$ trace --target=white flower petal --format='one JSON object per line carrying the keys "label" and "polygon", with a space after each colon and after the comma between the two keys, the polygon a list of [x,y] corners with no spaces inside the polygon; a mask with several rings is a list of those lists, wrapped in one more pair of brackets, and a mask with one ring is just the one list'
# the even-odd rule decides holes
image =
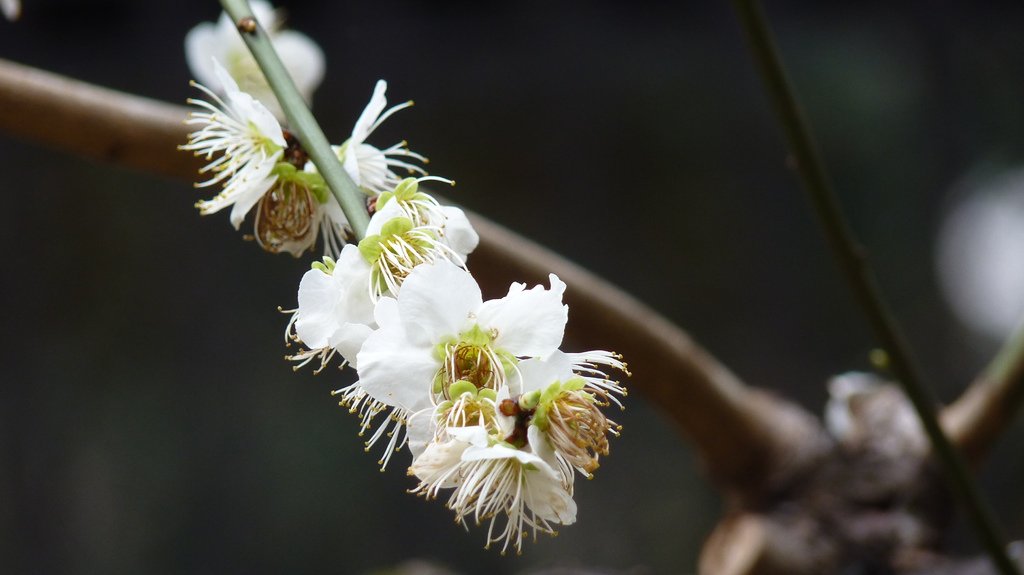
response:
{"label": "white flower petal", "polygon": [[[237,231],[250,210],[274,184],[277,180],[277,176],[269,176],[259,177],[273,169],[273,163],[267,162],[248,180],[239,182],[239,191],[231,195],[234,199],[229,220]],[[206,210],[210,213],[218,210]]]}
{"label": "white flower petal", "polygon": [[[349,243],[342,251],[331,275],[315,268],[307,271],[300,282],[298,294],[298,310],[295,325],[296,336],[311,350],[328,346],[337,348],[349,362],[354,360],[358,348],[376,325],[373,316],[374,307],[365,288],[369,278],[369,267],[355,246]],[[361,325],[365,328],[354,327]]]}
{"label": "white flower petal", "polygon": [[277,12],[273,7],[271,3],[264,0],[251,0],[250,5],[253,14],[260,25],[272,33],[279,27],[280,19]]}
{"label": "white flower petal", "polygon": [[407,445],[415,460],[423,453],[427,446],[433,439],[436,427],[433,409],[426,409],[413,414],[406,420],[407,432]]}
{"label": "white flower petal", "polygon": [[522,361],[517,366],[520,379],[521,393],[528,393],[538,390],[542,390],[557,381],[566,381],[575,375],[572,369],[572,364],[566,354],[557,350],[545,360],[534,358]]}
{"label": "white flower petal", "polygon": [[273,39],[273,45],[301,94],[308,104],[311,100],[313,94],[323,80],[325,69],[325,59],[324,54],[320,47],[306,35],[293,31],[284,31],[275,35]]}
{"label": "white flower petal", "polygon": [[424,264],[416,267],[405,280],[398,298],[400,314],[410,337],[424,345],[433,346],[446,337],[456,336],[468,326],[474,312],[481,306],[482,298],[480,289],[474,278],[465,270],[446,260],[439,260],[431,264]]}
{"label": "white flower petal", "polygon": [[364,143],[354,144],[350,143],[349,149],[351,153],[347,153],[343,165],[348,173],[359,186],[371,190],[374,194],[389,190],[393,187],[395,178],[388,168],[387,159],[384,153],[376,147]]}
{"label": "white flower petal", "polygon": [[185,52],[187,64],[192,73],[193,78],[199,83],[208,86],[215,86],[221,84],[214,71],[213,59],[218,60],[223,57],[218,42],[217,28],[213,23],[203,22],[192,28],[185,37]]}
{"label": "white flower petal", "polygon": [[[571,493],[563,483],[562,479],[552,466],[545,463],[543,466],[538,465],[536,470],[527,471],[527,478],[524,496],[527,506],[540,518],[565,525],[569,525],[575,523],[577,508]],[[528,435],[531,447],[542,444],[547,446],[547,441],[542,436],[542,432],[534,426],[529,426]],[[551,458],[555,457],[552,450]]]}
{"label": "white flower petal", "polygon": [[376,323],[380,327],[387,327],[390,329],[403,329],[399,314],[397,302],[394,298],[388,297],[381,297],[378,301],[374,309],[374,315]]}
{"label": "white flower petal", "polygon": [[479,308],[478,321],[482,326],[498,331],[495,346],[521,357],[546,357],[555,351],[561,343],[568,316],[568,306],[561,304],[565,286],[554,273],[549,275],[551,290],[538,286],[526,291],[523,284],[513,283],[506,297],[486,302]]}
{"label": "white flower petal", "polygon": [[302,277],[298,292],[298,316],[295,322],[295,328],[296,334],[303,343],[311,349],[316,349],[326,347],[330,338],[336,330],[338,326],[333,313],[335,296],[336,291],[334,277],[318,269],[309,269]]}
{"label": "white flower petal", "polygon": [[261,102],[245,92],[236,91],[227,93],[229,103],[239,116],[247,120],[250,126],[250,130],[254,130],[258,135],[269,139],[275,144],[283,148],[287,146],[282,129],[275,115]]}
{"label": "white flower petal", "polygon": [[332,193],[329,197],[327,202],[320,206],[325,213],[325,217],[330,218],[333,222],[339,226],[344,226],[348,224],[348,221],[337,199]]}
{"label": "white flower petal", "polygon": [[211,66],[218,85],[221,87],[221,90],[229,99],[241,93],[237,83],[220,62],[215,57],[211,57]]}
{"label": "white flower petal", "polygon": [[374,331],[371,327],[365,324],[357,323],[343,323],[329,341],[329,345],[338,351],[346,361],[350,363],[353,368],[358,369],[358,354],[365,342]]}
{"label": "white flower petal", "polygon": [[430,484],[433,490],[458,486],[461,479],[458,470],[462,454],[467,449],[468,443],[454,439],[447,441],[429,443],[423,451],[414,461],[409,470],[425,484]]}
{"label": "white flower petal", "polygon": [[370,133],[372,127],[386,107],[386,98],[385,94],[387,86],[386,80],[378,80],[376,84],[370,100],[355,124],[349,141],[351,146],[362,143]]}
{"label": "white flower petal", "polygon": [[444,232],[448,245],[463,258],[475,250],[479,242],[479,236],[462,210],[456,207],[444,206],[440,209],[446,217],[446,221],[444,225]]}
{"label": "white flower petal", "polygon": [[350,322],[370,325],[374,323],[374,307],[366,287],[369,281],[370,271],[369,265],[363,257],[356,245],[348,243],[342,250],[334,269],[334,274],[339,289],[337,313]]}
{"label": "white flower petal", "polygon": [[[439,365],[430,346],[415,346],[407,337],[402,322],[392,322],[378,314],[377,318],[382,326],[368,337],[357,355],[359,382],[372,397],[388,405],[397,406],[412,412],[431,407],[430,392]],[[391,298],[383,298],[377,304],[378,309],[383,303],[386,307]]]}
{"label": "white flower petal", "polygon": [[482,426],[468,426],[462,427],[451,428],[447,430],[449,435],[472,446],[482,448],[486,448],[489,442],[487,430]]}

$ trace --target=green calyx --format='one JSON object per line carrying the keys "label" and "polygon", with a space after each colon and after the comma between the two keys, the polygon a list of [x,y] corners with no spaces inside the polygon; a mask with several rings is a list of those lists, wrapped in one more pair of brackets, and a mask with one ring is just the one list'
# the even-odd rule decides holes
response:
{"label": "green calyx", "polygon": [[445,338],[434,347],[433,354],[435,359],[442,362],[446,359],[449,349],[457,347],[476,347],[478,348],[487,347],[491,344],[492,340],[491,334],[481,328],[478,324],[474,324],[472,328],[462,332],[456,337],[449,336]]}
{"label": "green calyx", "polygon": [[346,140],[342,145],[338,147],[335,151],[337,157],[340,162],[344,163],[345,157],[349,146],[350,140]]}
{"label": "green calyx", "polygon": [[451,385],[449,388],[449,395],[453,398],[458,398],[467,393],[474,397],[477,395],[477,387],[472,383],[465,380],[459,380]]}
{"label": "green calyx", "polygon": [[[565,394],[581,391],[586,387],[586,381],[579,377],[573,377],[564,382],[556,381],[543,390],[535,391],[520,398],[520,406],[529,409],[524,403],[532,404],[535,408],[531,423],[543,431],[547,430],[549,423],[548,415],[554,402]],[[591,398],[590,394],[583,392],[586,397]]]}
{"label": "green calyx", "polygon": [[[363,258],[371,265],[375,264],[380,258],[385,248],[386,242],[397,236],[403,236],[412,230],[416,226],[409,218],[397,217],[388,221],[382,226],[380,234],[369,235],[359,242],[358,247]],[[419,241],[414,238],[406,238],[407,242],[419,248]]]}
{"label": "green calyx", "polygon": [[506,447],[510,449],[518,449],[518,447],[511,443],[505,440],[495,436],[490,436],[488,439],[488,447],[499,446]]}
{"label": "green calyx", "polygon": [[525,411],[531,411],[537,408],[540,401],[541,391],[538,390],[530,393],[521,395],[518,402],[521,409]]}
{"label": "green calyx", "polygon": [[334,259],[328,256],[324,256],[322,262],[318,261],[314,261],[311,265],[311,269],[318,270],[328,275],[332,274],[335,267],[336,263]]}
{"label": "green calyx", "polygon": [[481,328],[479,324],[474,324],[470,329],[460,333],[459,338],[460,343],[467,345],[478,347],[490,346],[493,338],[491,333]]}
{"label": "green calyx", "polygon": [[[473,399],[489,400],[493,402],[497,401],[497,391],[487,388],[479,388],[472,382],[465,380],[459,380],[452,384],[448,388],[448,396],[453,400],[460,398],[468,393]],[[434,386],[434,393],[440,393],[443,391],[443,381],[439,378],[435,377]]]}
{"label": "green calyx", "polygon": [[429,201],[429,196],[418,191],[418,182],[416,178],[409,177],[404,179],[398,183],[394,190],[383,192],[378,196],[376,205],[378,210],[382,209],[388,202],[394,199],[400,202]]}
{"label": "green calyx", "polygon": [[302,171],[298,169],[290,163],[286,162],[277,162],[271,172],[278,177],[279,182],[284,183],[290,182],[300,186],[310,191],[320,204],[326,203],[330,195],[330,191],[323,178],[319,173]]}

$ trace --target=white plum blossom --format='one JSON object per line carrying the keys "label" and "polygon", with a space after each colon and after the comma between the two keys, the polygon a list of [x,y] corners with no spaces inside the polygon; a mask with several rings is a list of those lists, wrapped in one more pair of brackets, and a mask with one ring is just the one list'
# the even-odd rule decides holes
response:
{"label": "white plum blossom", "polygon": [[[440,212],[441,218],[428,222],[410,219],[402,201],[396,198],[390,201],[378,203],[379,210],[371,217],[364,239],[359,242],[359,249],[371,267],[368,289],[373,301],[388,295],[395,296],[406,277],[419,265],[445,259],[465,269],[465,257],[476,247],[478,236],[460,210],[453,208]],[[449,235],[459,241],[453,247],[447,239]]]}
{"label": "white plum blossom", "polygon": [[[467,255],[475,249],[479,238],[469,221],[459,208],[438,208],[436,216],[426,221],[419,217],[423,213],[416,213],[410,218],[409,203],[402,201],[397,194],[386,192],[378,198],[377,210],[367,227],[367,235],[359,241],[359,250],[372,268],[368,288],[374,301],[384,296],[396,296],[403,280],[419,265],[446,258],[464,269]],[[409,189],[416,190],[417,181],[413,178],[408,178],[400,183],[396,190]],[[456,239],[456,245],[451,244],[450,238]]]}
{"label": "white plum blossom", "polygon": [[340,146],[334,148],[345,169],[356,184],[371,195],[393,190],[399,183],[401,179],[391,168],[402,168],[410,174],[427,175],[422,167],[409,163],[406,159],[427,163],[427,158],[408,149],[406,142],[402,141],[382,150],[364,142],[385,120],[398,111],[412,106],[414,102],[408,101],[397,105],[385,111],[387,83],[383,80],[378,80],[370,100],[356,122],[349,138]]}
{"label": "white plum blossom", "polygon": [[346,363],[355,364],[357,354],[362,344],[376,326],[373,316],[373,304],[366,289],[371,269],[354,244],[346,244],[336,261],[326,256],[322,262],[315,262],[301,279],[298,292],[298,305],[288,326],[290,338],[301,342],[310,350],[293,357],[307,362],[316,357],[321,358],[321,370],[335,353],[340,354]]}
{"label": "white plum blossom", "polygon": [[196,203],[202,215],[214,213],[232,205],[230,221],[237,230],[248,212],[277,180],[277,175],[273,173],[274,165],[280,160],[287,145],[282,128],[273,115],[260,102],[241,90],[223,67],[215,60],[211,60],[216,82],[224,99],[202,84],[192,83],[208,96],[211,102],[189,98],[188,103],[199,106],[203,111],[192,112],[185,124],[202,126],[190,135],[188,143],[180,147],[210,161],[199,173],[213,173],[213,178],[195,185],[203,187],[221,184],[225,187],[214,199]]}
{"label": "white plum blossom", "polygon": [[[194,76],[199,82],[209,86],[216,83],[216,70],[209,64],[212,57],[223,63],[232,77],[237,81],[243,91],[253,95],[267,106],[278,118],[284,118],[281,109],[263,74],[252,57],[241,38],[236,25],[226,13],[222,13],[217,23],[205,22],[194,27],[187,35],[185,41],[186,60]],[[316,43],[303,34],[288,30],[282,30],[283,18],[269,3],[262,0],[255,0],[250,4],[255,18],[267,32],[274,47],[303,97],[309,102],[313,93],[322,81],[325,68],[323,52]]]}
{"label": "white plum blossom", "polygon": [[345,240],[347,222],[338,202],[309,162],[297,141],[284,131],[272,113],[259,101],[241,90],[224,68],[215,59],[211,61],[223,98],[206,86],[194,83],[211,101],[189,99],[189,103],[200,107],[200,111],[192,112],[186,124],[199,126],[182,148],[210,161],[200,172],[213,174],[211,178],[196,185],[202,187],[221,185],[224,189],[213,198],[195,204],[202,215],[213,214],[231,205],[230,221],[237,230],[248,213],[255,207],[254,238],[264,249],[273,253],[288,252],[297,257],[314,246],[319,234],[327,255],[337,254]]}
{"label": "white plum blossom", "polygon": [[522,449],[497,439],[483,425],[450,429],[451,437],[448,441],[431,443],[410,467],[410,473],[420,478],[420,484],[412,491],[429,499],[436,498],[442,488],[454,488],[445,505],[455,512],[456,520],[464,524],[471,518],[477,525],[488,522],[487,543],[501,542],[502,554],[510,547],[521,553],[523,536],[528,531],[555,534],[554,525],[570,525],[576,521],[576,505],[573,499],[571,478],[558,471],[546,440],[536,427],[531,427],[526,445]]}
{"label": "white plum blossom", "polygon": [[[618,383],[610,380],[603,372],[588,364],[584,366],[585,377],[574,371],[581,368],[575,361],[588,353],[572,355],[557,351],[546,360],[532,359],[524,361],[518,366],[522,392],[516,405],[505,415],[527,413],[531,429],[536,428],[545,435],[561,463],[578,471],[589,478],[599,466],[599,457],[609,453],[607,434],[618,435],[620,427],[613,421],[608,420],[600,410],[612,401],[622,406],[610,393],[625,395],[625,390]],[[594,355],[608,352],[587,352]]]}
{"label": "white plum blossom", "polygon": [[2,11],[6,19],[10,21],[16,21],[20,17],[21,11],[21,4],[20,0],[0,0],[0,11]]}
{"label": "white plum blossom", "polygon": [[[518,357],[546,356],[556,350],[561,340],[568,311],[560,300],[565,285],[552,274],[550,291],[539,287],[527,291],[523,284],[513,284],[505,298],[483,302],[479,287],[467,271],[446,259],[415,266],[404,282],[397,296],[378,299],[375,309],[376,330],[368,337],[357,355],[358,381],[347,389],[378,412],[391,406],[391,417],[373,437],[379,438],[384,427],[390,426],[391,444],[400,448],[406,441],[404,426],[411,415],[424,410],[434,410],[436,404],[451,399],[451,385],[461,381],[494,396],[506,380],[508,371],[514,371]],[[467,407],[456,403],[457,410]],[[385,465],[392,449],[383,460]]]}
{"label": "white plum blossom", "polygon": [[621,355],[614,352],[602,350],[591,350],[593,351],[563,353],[569,363],[574,374],[584,380],[591,391],[622,408],[621,400],[616,395],[624,397],[629,394],[622,384],[609,378],[607,371],[612,370],[619,371],[627,376],[631,375]]}
{"label": "white plum blossom", "polygon": [[455,206],[442,206],[431,196],[419,190],[419,184],[428,180],[445,182],[451,184],[450,180],[433,176],[415,178],[404,178],[390,191],[383,192],[377,196],[374,207],[378,210],[385,210],[393,201],[396,205],[389,209],[399,209],[401,216],[407,218],[419,226],[425,226],[437,228],[446,245],[463,261],[479,244],[479,237],[463,211]]}
{"label": "white plum blossom", "polygon": [[958,319],[975,333],[991,340],[1003,340],[1024,323],[1024,200],[1024,169],[1018,168],[989,176],[967,178],[956,190],[958,198],[946,215],[939,231],[936,253],[939,278],[946,298]]}
{"label": "white plum blossom", "polygon": [[436,399],[449,399],[449,386],[460,381],[467,381],[477,388],[498,391],[515,371],[519,358],[536,357],[545,358],[556,351],[562,339],[568,311],[562,300],[565,285],[554,274],[550,274],[551,289],[538,286],[528,290],[524,284],[513,283],[505,297],[484,302],[478,284],[468,272],[447,260],[439,260],[434,263],[419,265],[406,278],[393,304],[385,297],[378,302],[378,311],[383,303],[389,312],[377,316],[379,328],[367,339],[358,355],[359,382],[376,400],[414,412],[430,407]]}

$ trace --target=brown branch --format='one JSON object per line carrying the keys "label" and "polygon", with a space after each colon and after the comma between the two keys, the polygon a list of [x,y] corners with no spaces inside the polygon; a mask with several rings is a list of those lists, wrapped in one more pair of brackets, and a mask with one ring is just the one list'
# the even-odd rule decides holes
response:
{"label": "brown branch", "polygon": [[[570,286],[566,298],[573,312],[568,339],[581,348],[615,349],[627,357],[635,371],[631,383],[692,439],[710,472],[722,486],[763,488],[788,476],[792,470],[818,455],[821,433],[816,420],[795,405],[746,387],[732,373],[679,329],[647,306],[576,265],[478,215],[469,214],[481,237],[481,244],[472,259],[473,270],[486,291],[496,292],[512,281],[546,282],[548,272],[556,273]],[[0,129],[83,156],[193,181],[199,163],[175,147],[186,140],[186,108],[105,89],[13,63],[0,61]]]}
{"label": "brown branch", "polygon": [[9,133],[88,157],[151,172],[182,178],[194,176],[200,163],[188,154],[176,152],[176,146],[185,142],[186,129],[183,123],[187,113],[184,108],[145,98],[129,95],[0,59],[0,128]]}
{"label": "brown branch", "polygon": [[716,527],[704,545],[699,558],[699,573],[711,575],[805,575],[835,572],[841,552],[836,542],[823,537],[818,532],[821,528],[805,517],[793,518],[786,522],[761,514],[744,512],[725,517]]}
{"label": "brown branch", "polygon": [[941,412],[941,421],[950,439],[972,463],[978,464],[1003,432],[1010,424],[1024,402],[1024,324],[1008,341],[992,361],[960,397]]}
{"label": "brown branch", "polygon": [[617,350],[629,360],[634,372],[630,382],[692,439],[714,478],[724,485],[737,488],[746,495],[755,497],[785,481],[792,473],[817,457],[823,447],[818,421],[793,404],[747,386],[679,328],[642,303],[575,264],[518,235],[477,215],[472,219],[483,241],[471,259],[472,270],[484,284],[506,287],[510,281],[544,282],[549,271],[557,274],[569,287],[565,296],[571,311],[568,340],[581,348],[603,347]]}

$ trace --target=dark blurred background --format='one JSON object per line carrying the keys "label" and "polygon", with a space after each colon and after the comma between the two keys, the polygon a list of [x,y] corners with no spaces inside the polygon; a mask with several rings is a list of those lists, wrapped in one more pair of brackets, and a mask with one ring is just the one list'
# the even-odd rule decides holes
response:
{"label": "dark blurred background", "polygon": [[[530,545],[519,559],[484,551],[482,530],[462,531],[439,502],[425,503],[404,492],[413,485],[400,464],[381,474],[356,436],[357,422],[327,394],[349,380],[335,373],[293,375],[283,343],[286,315],[308,261],[264,254],[232,230],[224,213],[201,219],[191,204],[204,195],[184,183],[94,163],[0,134],[3,322],[0,375],[0,573],[373,573],[419,557],[465,572],[516,573],[581,565],[628,573],[694,573],[696,556],[722,505],[687,446],[638,393],[618,419],[626,428],[595,480],[578,482],[579,523]],[[784,167],[785,148],[726,2],[289,2],[289,25],[320,42],[329,68],[313,107],[333,142],[344,141],[378,78],[387,78],[392,102],[413,98],[418,106],[391,119],[370,141],[383,146],[403,138],[431,159],[431,170],[459,181],[449,197],[550,247],[616,283],[680,324],[747,381],[776,391],[820,414],[829,375],[866,367],[871,338],[831,260],[794,178]],[[849,216],[872,256],[884,289],[939,397],[949,401],[997,349],[998,340],[970,332],[955,320],[940,292],[933,258],[939,225],[966,177],[1012,169],[1024,158],[1024,5],[1008,2],[792,2],[770,2],[766,9]],[[190,27],[220,14],[214,0],[169,2],[26,0],[20,23],[0,22],[0,56],[114,88],[179,103],[191,95],[181,41]],[[983,471],[984,487],[1009,535],[1024,538],[1022,425],[1017,424]],[[967,553],[976,548],[962,527],[957,544]]]}

